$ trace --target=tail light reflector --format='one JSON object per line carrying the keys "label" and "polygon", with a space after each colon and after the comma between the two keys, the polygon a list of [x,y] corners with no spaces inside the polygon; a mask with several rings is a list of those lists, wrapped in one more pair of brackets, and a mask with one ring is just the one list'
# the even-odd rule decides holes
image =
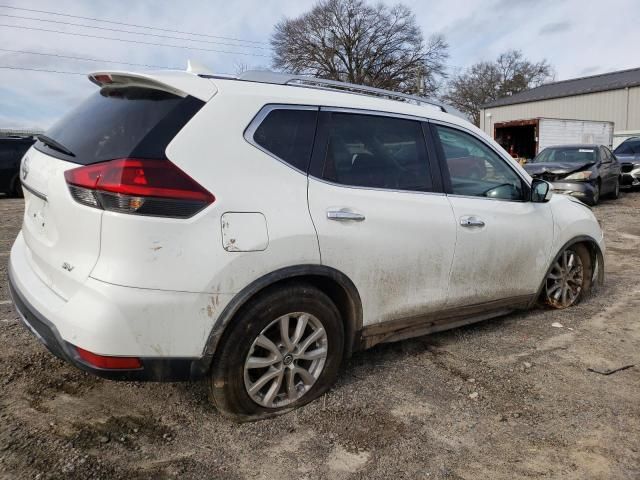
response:
{"label": "tail light reflector", "polygon": [[215,197],[203,187],[168,160],[124,158],[101,163],[84,166],[66,171],[65,178],[72,196],[77,201],[85,205],[123,213],[182,218],[190,217],[215,201]]}
{"label": "tail light reflector", "polygon": [[133,370],[142,368],[142,363],[139,357],[129,357],[105,356],[92,353],[79,347],[75,347],[78,354],[81,359],[91,366],[103,369],[122,369]]}

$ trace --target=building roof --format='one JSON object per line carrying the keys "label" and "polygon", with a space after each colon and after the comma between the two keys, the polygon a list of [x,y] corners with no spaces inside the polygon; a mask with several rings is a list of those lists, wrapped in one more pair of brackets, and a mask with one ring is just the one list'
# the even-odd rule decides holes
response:
{"label": "building roof", "polygon": [[585,94],[619,89],[636,86],[640,86],[640,68],[635,68],[591,76],[572,79],[550,83],[509,96],[497,99],[482,106],[482,108],[488,108],[565,97]]}

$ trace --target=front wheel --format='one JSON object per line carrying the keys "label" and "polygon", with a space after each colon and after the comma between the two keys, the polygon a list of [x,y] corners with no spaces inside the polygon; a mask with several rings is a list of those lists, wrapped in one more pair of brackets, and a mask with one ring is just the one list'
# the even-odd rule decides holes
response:
{"label": "front wheel", "polygon": [[242,308],[223,338],[213,361],[210,392],[213,402],[221,413],[239,421],[257,420],[285,412],[310,402],[326,391],[334,382],[341,362],[344,346],[344,333],[340,315],[335,305],[327,295],[310,285],[297,284],[268,290]]}
{"label": "front wheel", "polygon": [[553,308],[562,309],[576,304],[590,291],[593,274],[592,258],[588,250],[584,245],[579,244],[568,247],[560,254],[552,266],[545,280],[545,287],[543,293],[546,303]]}

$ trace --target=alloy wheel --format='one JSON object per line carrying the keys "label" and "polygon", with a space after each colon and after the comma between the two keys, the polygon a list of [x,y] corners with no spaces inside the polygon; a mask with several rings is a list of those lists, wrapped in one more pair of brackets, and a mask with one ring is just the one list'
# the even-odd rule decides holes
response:
{"label": "alloy wheel", "polygon": [[311,389],[318,379],[326,363],[328,348],[327,334],[318,318],[306,312],[296,312],[281,316],[269,324],[254,340],[244,363],[244,382],[247,393],[254,402],[266,408],[279,408],[295,402]]}
{"label": "alloy wheel", "polygon": [[551,269],[546,280],[546,290],[547,302],[552,306],[556,308],[565,308],[574,304],[578,298],[582,290],[584,275],[583,265],[579,255],[571,249],[566,249],[560,256]]}

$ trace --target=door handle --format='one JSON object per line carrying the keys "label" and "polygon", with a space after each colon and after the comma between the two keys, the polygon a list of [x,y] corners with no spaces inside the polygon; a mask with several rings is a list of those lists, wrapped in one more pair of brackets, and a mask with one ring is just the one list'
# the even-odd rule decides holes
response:
{"label": "door handle", "polygon": [[460,218],[460,225],[463,227],[483,227],[485,226],[485,222],[479,218],[474,216],[464,216]]}
{"label": "door handle", "polygon": [[365,216],[362,214],[350,211],[346,209],[332,209],[327,211],[327,217],[329,220],[342,221],[356,221],[360,222],[365,220]]}

